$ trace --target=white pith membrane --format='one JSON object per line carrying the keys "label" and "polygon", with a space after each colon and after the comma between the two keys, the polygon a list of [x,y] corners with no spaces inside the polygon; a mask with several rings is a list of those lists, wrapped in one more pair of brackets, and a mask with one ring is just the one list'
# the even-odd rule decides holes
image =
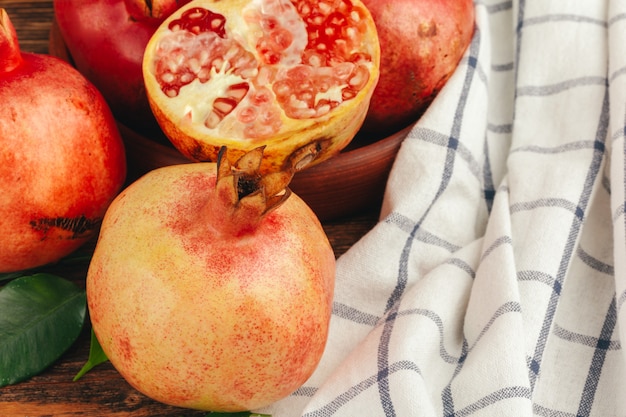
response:
{"label": "white pith membrane", "polygon": [[[194,130],[206,135],[235,138],[267,138],[280,131],[290,119],[317,119],[329,118],[334,108],[351,99],[368,83],[374,51],[364,51],[363,34],[358,27],[360,16],[355,10],[342,10],[321,1],[315,11],[305,10],[306,1],[299,5],[301,12],[319,16],[321,22],[334,13],[341,12],[340,18],[347,18],[352,22],[336,34],[337,27],[325,27],[326,34],[333,42],[332,48],[341,51],[344,56],[333,57],[334,62],[326,62],[327,44],[317,44],[320,53],[307,49],[309,38],[306,24],[293,3],[288,0],[253,0],[244,5],[242,13],[229,15],[220,13],[218,5],[210,4],[211,11],[226,20],[211,22],[218,30],[195,33],[187,30],[169,30],[167,34],[162,34],[154,55],[153,72],[168,99],[162,100],[165,111],[178,120],[181,127],[191,124]],[[225,37],[218,36],[220,22],[224,25]],[[164,84],[176,82],[184,85],[173,88]],[[349,7],[351,3],[346,1],[334,2]]]}

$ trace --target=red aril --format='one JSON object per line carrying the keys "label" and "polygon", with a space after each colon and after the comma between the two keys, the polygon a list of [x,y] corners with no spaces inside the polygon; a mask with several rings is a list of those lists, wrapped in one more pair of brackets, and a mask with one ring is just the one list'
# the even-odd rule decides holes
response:
{"label": "red aril", "polygon": [[194,163],[168,166],[151,171],[122,191],[107,211],[87,276],[87,299],[94,332],[111,363],[133,387],[155,400],[172,405],[210,411],[233,412],[260,408],[289,395],[307,380],[317,366],[325,346],[332,305],[335,270],[335,256],[322,227],[310,208],[296,195],[284,190],[295,169],[259,176],[263,149],[258,148],[240,158],[232,168],[223,152],[216,163]]}
{"label": "red aril", "polygon": [[144,50],[148,41],[161,22],[177,8],[190,0],[54,0],[55,19],[76,68],[101,91],[117,119],[129,127],[152,136],[160,131],[148,104],[141,68]]}
{"label": "red aril", "polygon": [[380,138],[399,131],[417,120],[452,75],[470,42],[474,31],[474,6],[472,0],[362,0],[373,16],[378,32],[381,51],[380,78],[372,97],[368,114],[363,127],[363,133]]}
{"label": "red aril", "polygon": [[70,65],[54,57],[20,52],[15,31],[4,9],[0,9],[0,132],[0,261],[0,272],[10,272],[32,268],[56,261],[72,252],[96,234],[104,212],[123,184],[126,171],[124,147],[111,112],[98,90]]}
{"label": "red aril", "polygon": [[235,157],[261,145],[266,146],[262,171],[277,171],[298,149],[317,149],[317,154],[308,163],[318,163],[337,153],[351,141],[363,122],[371,95],[378,78],[379,47],[373,19],[360,0],[194,0],[171,15],[154,34],[146,49],[143,68],[147,94],[154,113],[164,132],[180,152],[193,161],[214,161],[221,146],[227,146]]}

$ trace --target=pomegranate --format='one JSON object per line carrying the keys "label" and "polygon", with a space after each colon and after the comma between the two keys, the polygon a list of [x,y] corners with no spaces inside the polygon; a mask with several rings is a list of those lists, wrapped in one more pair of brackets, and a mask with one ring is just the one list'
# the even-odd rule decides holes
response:
{"label": "pomegranate", "polygon": [[228,146],[234,158],[261,145],[266,146],[261,172],[279,171],[296,150],[305,148],[318,150],[306,163],[313,165],[335,155],[351,141],[363,122],[371,95],[378,78],[379,46],[373,19],[360,0],[194,0],[174,13],[164,21],[146,46],[143,71],[149,102],[162,129],[176,148],[191,161],[215,161],[220,146]]}
{"label": "pomegranate", "polygon": [[209,411],[234,412],[259,408],[285,397],[306,381],[318,364],[327,339],[334,285],[335,256],[322,227],[310,208],[296,195],[285,189],[296,168],[264,175],[258,174],[264,150],[258,148],[244,154],[232,167],[222,149],[216,163],[194,163],[168,166],[151,171],[122,191],[106,213],[87,277],[87,299],[94,332],[108,358],[124,378],[139,391],[156,400],[172,405]]}
{"label": "pomegranate", "polygon": [[363,129],[369,136],[384,137],[396,132],[416,121],[425,110],[453,73],[469,44],[474,33],[474,8],[472,0],[362,0],[372,14],[377,27],[381,51],[380,76],[379,81],[374,91]]}
{"label": "pomegranate", "polygon": [[55,17],[60,31],[77,69],[101,91],[118,120],[135,130],[151,135],[160,132],[147,101],[141,68],[144,50],[148,41],[161,22],[177,8],[190,0],[54,0]]}
{"label": "pomegranate", "polygon": [[16,32],[5,10],[0,8],[0,171],[0,272],[12,272],[31,268],[56,261],[75,250],[95,234],[106,209],[123,185],[126,171],[124,147],[111,112],[98,90],[70,65],[51,56],[20,52]]}

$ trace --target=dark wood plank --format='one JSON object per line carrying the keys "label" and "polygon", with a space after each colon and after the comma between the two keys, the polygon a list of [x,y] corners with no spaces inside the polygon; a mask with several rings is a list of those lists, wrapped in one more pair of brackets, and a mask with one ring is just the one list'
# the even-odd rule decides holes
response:
{"label": "dark wood plank", "polygon": [[52,21],[53,11],[53,4],[51,0],[12,1],[0,0],[0,6],[6,10],[17,31],[19,41],[21,48],[25,51],[40,53],[48,53],[48,43],[47,41]]}

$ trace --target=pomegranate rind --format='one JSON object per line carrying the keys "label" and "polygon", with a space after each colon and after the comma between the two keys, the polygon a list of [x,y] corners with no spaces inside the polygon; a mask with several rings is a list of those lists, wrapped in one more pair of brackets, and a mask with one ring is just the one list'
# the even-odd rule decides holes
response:
{"label": "pomegranate rind", "polygon": [[379,81],[372,96],[368,113],[361,132],[375,138],[382,138],[392,134],[416,122],[425,111],[453,74],[473,38],[475,26],[475,12],[473,0],[362,0],[370,11],[376,23],[381,47],[381,68]]}
{"label": "pomegranate rind", "polygon": [[56,58],[38,54],[22,53],[20,66],[0,78],[0,97],[4,98],[0,110],[0,194],[0,273],[22,271],[53,263],[74,252],[95,236],[107,207],[122,187],[126,176],[126,156],[123,142],[110,109],[97,89],[68,64]]}
{"label": "pomegranate rind", "polygon": [[293,194],[277,208],[268,213],[254,231],[243,236],[225,234],[202,218],[217,213],[211,203],[216,181],[216,166],[212,163],[194,163],[163,167],[150,172],[123,190],[107,211],[88,272],[86,283],[87,300],[94,332],[111,363],[132,386],[152,399],[176,406],[210,411],[233,412],[260,408],[288,395],[304,383],[316,368],[325,347],[332,307],[335,271],[335,260],[332,248],[318,220],[302,200]]}
{"label": "pomegranate rind", "polygon": [[[366,82],[360,87],[356,96],[345,100],[323,115],[306,118],[295,118],[288,116],[284,109],[279,110],[280,128],[269,134],[252,137],[241,132],[234,111],[225,117],[217,128],[206,128],[195,121],[190,123],[185,108],[189,103],[175,103],[163,91],[155,74],[155,63],[160,41],[171,32],[169,28],[170,23],[180,18],[186,11],[198,7],[205,8],[226,17],[225,29],[228,39],[236,39],[259,63],[263,60],[252,41],[250,35],[244,33],[241,28],[244,24],[242,14],[253,4],[258,6],[275,0],[235,0],[227,2],[215,0],[195,0],[175,12],[157,30],[146,47],[143,64],[144,81],[151,108],[162,130],[176,148],[191,161],[216,161],[219,150],[222,146],[228,147],[230,155],[235,158],[261,145],[266,145],[261,172],[281,170],[292,153],[304,147],[315,145],[319,155],[306,166],[312,166],[337,154],[349,144],[363,124],[373,92],[379,78],[380,48],[375,25],[369,12],[359,0],[344,0],[338,3],[350,3],[360,17],[361,41],[357,48],[350,52],[355,55],[364,54],[368,59],[357,63],[366,67],[369,74]],[[297,63],[266,65],[271,71],[262,70],[251,83],[255,87],[262,88],[266,86],[261,79],[268,73],[274,73],[302,63],[301,58]],[[232,73],[228,74],[231,85],[239,80],[250,81]],[[210,87],[203,87],[207,94],[215,96]],[[277,94],[272,91],[274,101]],[[218,83],[217,89],[224,88]],[[195,92],[196,98],[201,92]],[[191,86],[183,86],[181,90]]]}

